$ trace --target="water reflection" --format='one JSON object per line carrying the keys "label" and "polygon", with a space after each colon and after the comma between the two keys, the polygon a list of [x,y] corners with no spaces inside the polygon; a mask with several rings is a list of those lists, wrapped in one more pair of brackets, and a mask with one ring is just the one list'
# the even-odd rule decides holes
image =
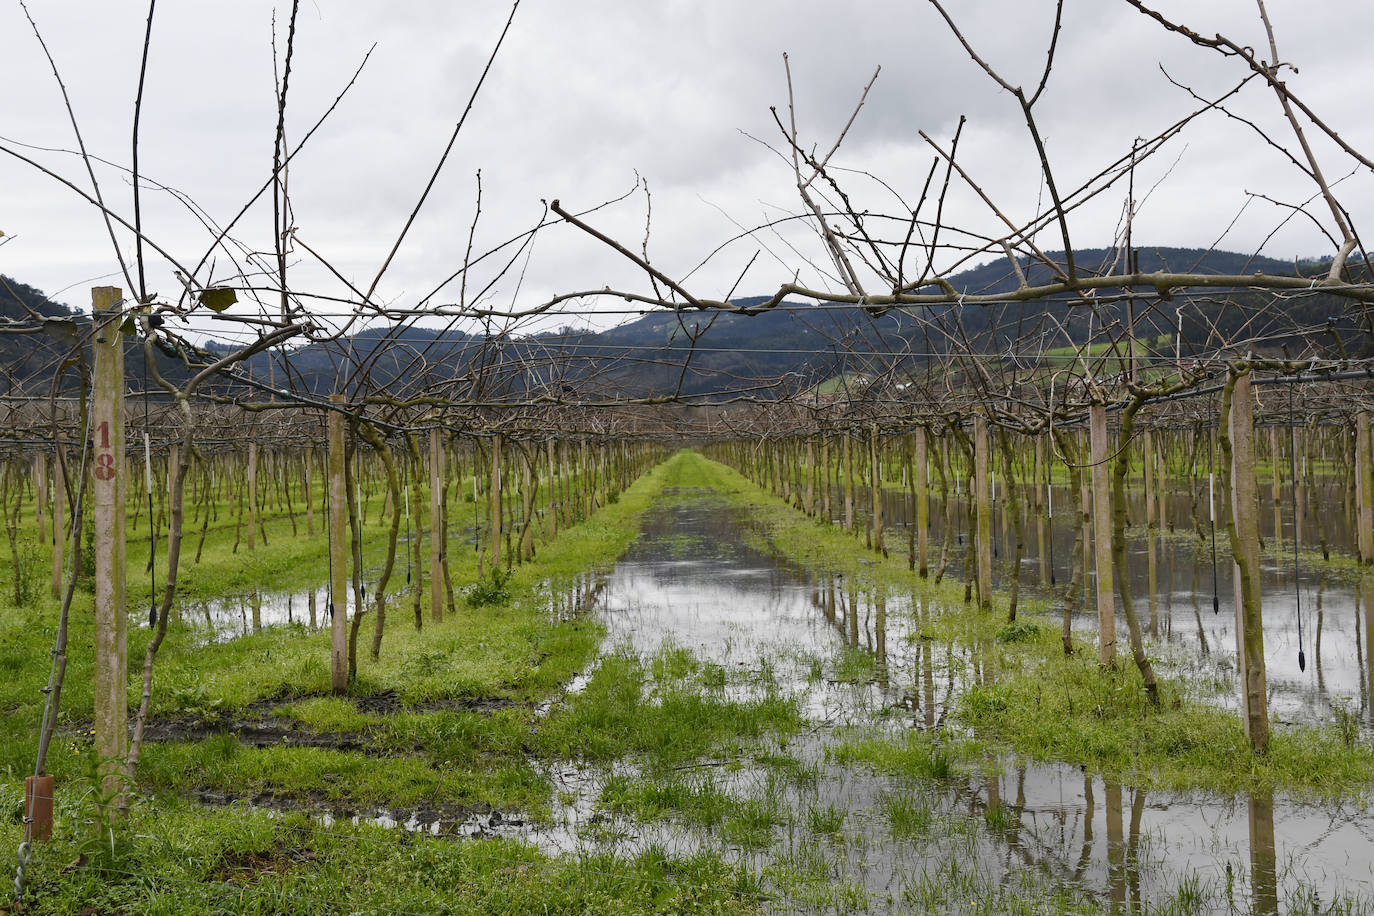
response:
{"label": "water reflection", "polygon": [[[1079,888],[1126,912],[1171,907],[1180,912],[1279,912],[1281,900],[1325,910],[1353,896],[1374,897],[1374,833],[1360,804],[1319,805],[1272,794],[1233,798],[1202,792],[1150,792],[1064,764],[1038,765],[989,757],[975,772],[921,790],[933,817],[973,817],[984,829],[970,834],[898,843],[888,831],[884,806],[901,790],[884,778],[824,762],[830,727],[853,725],[938,729],[964,685],[996,681],[986,647],[960,649],[931,640],[925,625],[934,610],[909,594],[876,593],[840,576],[809,576],[741,540],[741,516],[709,501],[674,505],[649,514],[641,539],[606,580],[597,608],[613,646],[627,643],[646,656],[671,643],[747,677],[766,658],[779,686],[802,697],[804,713],[817,724],[805,752],[824,775],[805,795],[795,789],[786,797],[798,812],[823,802],[845,810],[859,837],[826,850],[838,881],[854,881],[890,899],[915,901],[922,876],[944,873],[952,859],[1005,885],[1027,869],[1065,887]],[[1344,646],[1322,636],[1334,589],[1324,577],[1316,578],[1312,664],[1304,674],[1325,690],[1332,678],[1355,684],[1367,677],[1369,620],[1359,621],[1361,642]],[[1191,587],[1179,591],[1193,607],[1191,625],[1174,629],[1172,594],[1160,589],[1159,637],[1208,646],[1215,657],[1234,644],[1231,613],[1213,614]],[[1162,543],[1156,572],[1162,579],[1199,575],[1170,541]],[[715,787],[761,783],[770,777],[746,765],[713,777]],[[637,825],[616,842],[666,842],[662,825]],[[709,841],[678,826],[672,843],[679,851]],[[1292,649],[1297,640],[1278,625],[1272,642]],[[575,804],[585,817],[594,807],[594,790]],[[747,860],[794,854],[776,850],[744,855]],[[1374,603],[1362,598],[1366,617]]]}
{"label": "water reflection", "polygon": [[[327,585],[316,589],[300,592],[284,592],[256,591],[204,601],[185,602],[173,611],[200,642],[207,643],[223,642],[259,633],[270,628],[296,626],[313,631],[329,624],[329,591]],[[348,613],[352,613],[354,605],[350,588],[347,603]]]}

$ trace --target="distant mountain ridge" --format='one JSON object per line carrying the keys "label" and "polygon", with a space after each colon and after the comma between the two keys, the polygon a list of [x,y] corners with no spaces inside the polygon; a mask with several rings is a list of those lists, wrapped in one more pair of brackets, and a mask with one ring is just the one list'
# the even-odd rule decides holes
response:
{"label": "distant mountain ridge", "polygon": [[[998,350],[1038,327],[1056,336],[1041,343],[1054,347],[1085,339],[1089,331],[1088,311],[1062,302],[1010,303],[978,307],[939,306],[921,310],[921,321],[899,309],[878,318],[856,308],[790,302],[778,309],[752,316],[698,311],[649,311],[642,317],[606,331],[565,330],[512,338],[494,338],[415,326],[371,327],[328,345],[310,344],[252,358],[246,367],[255,379],[273,386],[322,394],[340,390],[348,377],[363,375],[362,388],[403,398],[436,388],[455,401],[483,402],[545,395],[555,400],[663,397],[673,393],[706,398],[744,389],[763,395],[808,389],[835,377],[867,372],[876,367],[913,366],[952,347],[940,326],[953,330],[950,312],[956,308],[959,328],[982,349]],[[1371,347],[1369,336],[1343,312],[1346,303],[1323,293],[1293,300],[1263,328],[1249,328],[1245,310],[1223,308],[1224,289],[1177,311],[1174,305],[1136,312],[1139,336],[1173,335],[1178,317],[1183,316],[1184,351],[1209,348],[1214,332],[1277,338],[1339,318],[1337,329],[1355,349]],[[1136,248],[1137,270],[1237,275],[1321,275],[1323,262],[1280,260],[1221,251],[1148,246]],[[966,269],[948,279],[956,291],[972,294],[1012,293],[1020,283],[1006,259]],[[11,281],[0,289],[0,315],[17,318],[26,314],[19,302],[46,316],[74,314],[30,287]],[[1075,252],[1078,270],[1091,275],[1123,271],[1115,249],[1083,249]],[[1048,282],[1055,276],[1047,265],[1022,259],[1019,266],[1032,286]],[[0,336],[0,358],[9,364],[20,355],[13,337]],[[1231,298],[1242,302],[1257,295],[1240,289]],[[736,300],[743,306],[765,301],[762,296]],[[1048,255],[1063,264],[1062,252]],[[1108,313],[1122,305],[1099,306]]]}

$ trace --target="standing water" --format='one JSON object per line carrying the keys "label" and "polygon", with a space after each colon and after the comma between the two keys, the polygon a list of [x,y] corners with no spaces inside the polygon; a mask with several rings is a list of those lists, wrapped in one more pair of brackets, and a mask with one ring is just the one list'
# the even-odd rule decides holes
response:
{"label": "standing water", "polygon": [[[995,756],[972,765],[926,760],[928,778],[879,775],[860,750],[869,736],[900,748],[904,733],[961,737],[947,721],[951,705],[980,674],[974,653],[924,637],[922,622],[941,612],[907,595],[886,594],[797,569],[768,552],[746,514],[703,491],[671,493],[646,516],[642,536],[596,591],[581,587],[607,628],[606,652],[631,653],[649,662],[684,652],[720,673],[719,691],[744,702],[772,690],[794,697],[807,723],[803,734],[786,743],[764,738],[725,759],[700,761],[673,774],[647,773],[630,760],[608,767],[568,766],[553,774],[560,791],[554,827],[535,834],[543,845],[562,852],[720,849],[762,873],[779,910],[1017,910],[1032,900],[1036,911],[1081,905],[1190,912],[1367,911],[1374,902],[1374,837],[1361,804],[1314,804],[1280,794],[1225,796],[1204,791],[1163,792],[1109,782],[1069,764],[1041,765]],[[700,798],[724,796],[739,810],[770,810],[751,834],[709,829],[678,811],[640,822],[613,812],[607,796],[635,779],[673,784]],[[1329,634],[1317,676],[1345,684],[1357,674],[1347,647]],[[1199,639],[1226,645],[1230,636],[1208,605]],[[1171,627],[1184,631],[1195,617],[1188,598],[1174,595]]]}

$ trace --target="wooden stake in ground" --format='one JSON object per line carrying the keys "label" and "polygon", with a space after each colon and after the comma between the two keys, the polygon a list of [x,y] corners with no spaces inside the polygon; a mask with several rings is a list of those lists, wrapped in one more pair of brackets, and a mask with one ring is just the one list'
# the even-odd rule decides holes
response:
{"label": "wooden stake in ground", "polygon": [[58,453],[53,464],[52,539],[51,591],[52,597],[59,598],[63,595],[64,580],[65,552],[68,535],[66,530],[68,509],[65,469],[65,462],[62,455]]}
{"label": "wooden stake in ground", "polygon": [[917,550],[918,575],[923,579],[929,576],[928,554],[929,550],[929,483],[926,432],[925,428],[919,426],[915,431],[915,449],[914,466],[916,502]]}
{"label": "wooden stake in ground", "polygon": [[1254,460],[1253,396],[1249,370],[1241,370],[1231,375],[1227,436],[1222,441],[1225,457],[1229,457],[1231,484],[1231,517],[1228,528],[1235,564],[1235,606],[1242,717],[1252,748],[1260,753],[1267,750],[1269,735],[1266,676],[1262,625],[1258,536],[1258,499]]}
{"label": "wooden stake in ground", "polygon": [[[349,527],[345,470],[346,461],[344,428],[345,418],[338,410],[329,411],[327,426],[327,477],[329,537],[331,638],[331,687],[335,694],[346,692],[348,679],[347,656],[347,536]],[[330,401],[341,405],[345,399],[343,395],[330,395]]]}
{"label": "wooden stake in ground", "polygon": [[1115,605],[1111,542],[1112,523],[1110,482],[1108,463],[1109,454],[1106,411],[1105,404],[1095,403],[1090,406],[1090,439],[1093,522],[1093,538],[1096,578],[1096,589],[1099,625],[1099,663],[1104,667],[1114,664],[1116,656]]}
{"label": "wooden stake in ground", "polygon": [[986,418],[981,415],[975,417],[974,428],[977,572],[977,582],[980,608],[984,610],[992,609],[992,566],[991,543],[992,521],[989,469],[989,439]]}
{"label": "wooden stake in ground", "polygon": [[47,511],[46,506],[48,498],[47,463],[45,452],[39,452],[34,458],[35,517],[37,529],[37,540],[41,544],[47,539],[46,520]]}
{"label": "wooden stake in ground", "polygon": [[257,480],[258,460],[259,455],[257,442],[250,439],[248,445],[247,468],[247,481],[249,517],[247,548],[250,552],[255,550],[256,535],[260,522],[259,513]]}
{"label": "wooden stake in ground", "polygon": [[[499,574],[502,556],[501,549],[503,501],[502,458],[503,444],[503,437],[499,433],[492,438],[491,450],[489,520],[490,566],[494,578]],[[583,473],[585,478],[586,470],[586,450],[584,441],[582,452]],[[592,511],[589,507],[587,515]]]}
{"label": "wooden stake in ground", "polygon": [[1372,445],[1370,411],[1360,411],[1356,416],[1356,439],[1355,462],[1356,484],[1355,491],[1358,507],[1358,540],[1357,547],[1360,561],[1366,565],[1374,565],[1374,449]]}
{"label": "wooden stake in ground", "polygon": [[94,715],[95,751],[99,757],[102,776],[102,802],[111,816],[124,808],[124,764],[128,749],[126,568],[124,431],[122,417],[124,386],[124,360],[120,328],[122,290],[111,287],[93,288],[94,353],[93,398],[91,411],[92,483],[95,540],[94,575]]}
{"label": "wooden stake in ground", "polygon": [[440,429],[430,429],[429,442],[430,486],[431,494],[430,517],[430,579],[431,617],[434,622],[442,621],[444,600],[443,587],[443,513],[442,499],[444,491],[443,478],[446,460],[443,453]]}

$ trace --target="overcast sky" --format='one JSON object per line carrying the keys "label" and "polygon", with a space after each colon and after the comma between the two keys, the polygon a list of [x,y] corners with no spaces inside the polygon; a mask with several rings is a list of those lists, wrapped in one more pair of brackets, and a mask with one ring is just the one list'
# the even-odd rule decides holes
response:
{"label": "overcast sky", "polygon": [[[482,208],[473,251],[490,249],[536,224],[546,198],[578,211],[627,193],[640,176],[652,194],[651,258],[667,275],[684,278],[732,235],[800,209],[790,167],[764,144],[780,145],[769,108],[787,109],[783,52],[790,55],[802,143],[829,149],[876,67],[883,69],[835,162],[882,180],[844,172],[860,208],[900,215],[918,196],[933,154],[917,131],[947,144],[960,115],[967,115],[959,160],[1011,220],[1026,221],[1043,190],[1018,104],[968,59],[934,9],[921,2],[773,0],[526,0],[426,207],[377,290],[380,300],[401,305],[458,300],[457,284],[438,289],[463,261],[481,169]],[[356,85],[294,163],[289,182],[298,236],[356,286],[369,286],[423,188],[510,11],[498,0],[313,0],[300,7],[288,110],[288,137],[297,142],[376,45]],[[273,15],[281,52],[288,8],[257,0],[196,0],[157,6],[142,120],[141,168],[147,177],[179,191],[219,225],[232,218],[270,175],[274,123]],[[1230,89],[1242,72],[1114,0],[1069,0],[1055,71],[1037,111],[1060,187],[1074,187],[1196,106],[1160,70],[1209,97]],[[1242,122],[1212,113],[1138,169],[1137,244],[1211,246],[1287,257],[1330,252],[1314,221],[1282,209],[1316,192],[1309,180]],[[31,11],[58,65],[89,152],[126,168],[146,5],[118,0],[30,0]],[[103,224],[92,207],[35,168],[0,154],[0,272],[81,306],[90,285],[121,284]],[[1289,86],[1365,154],[1374,153],[1374,121],[1367,114],[1374,74],[1374,3],[1269,0],[1282,58],[1300,67]],[[76,145],[57,85],[16,0],[0,0],[5,89],[0,98],[3,143],[71,150]],[[565,224],[540,233],[528,255],[484,294],[490,306],[529,305],[561,292],[606,287],[648,289],[640,277],[604,245]],[[1054,5],[1046,0],[949,0],[950,10],[977,50],[1013,84],[1035,85],[1043,62]],[[761,252],[739,293],[767,293],[799,271],[803,282],[830,286],[810,234],[785,229],[734,242],[690,276],[697,295],[723,297],[754,252]],[[1157,0],[1159,8],[1208,36],[1217,32],[1268,51],[1253,0]],[[150,189],[143,205],[146,233],[189,267],[199,262],[212,237],[175,196]],[[1313,145],[1357,222],[1374,201],[1374,181],[1318,137]],[[1124,186],[1073,215],[1073,241],[1083,247],[1110,245],[1119,226]],[[643,239],[647,199],[641,193],[588,218],[637,250]],[[1255,85],[1234,110],[1293,145],[1271,93]],[[946,208],[949,222],[997,234],[999,224],[986,206],[960,186]],[[296,250],[292,285],[330,295],[348,295],[303,249]],[[247,249],[271,250],[271,210],[251,209],[233,234]],[[131,216],[128,174],[105,166],[97,172],[110,207]],[[88,191],[83,165],[73,155],[28,150],[24,152]],[[150,260],[149,288],[167,299],[180,291],[165,260]],[[606,304],[573,305],[552,323],[608,324],[585,313]],[[235,270],[222,256],[205,280],[230,278]],[[485,268],[469,279],[468,298],[493,279]],[[1038,237],[1043,248],[1061,248],[1055,232]]]}

